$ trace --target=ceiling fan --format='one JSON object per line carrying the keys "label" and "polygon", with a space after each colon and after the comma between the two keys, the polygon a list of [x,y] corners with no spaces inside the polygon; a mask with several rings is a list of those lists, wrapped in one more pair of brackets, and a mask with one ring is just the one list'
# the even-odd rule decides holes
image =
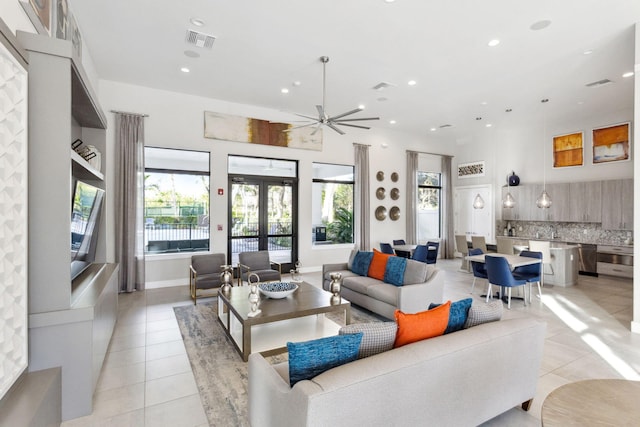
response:
{"label": "ceiling fan", "polygon": [[370,127],[346,122],[352,122],[372,120],[379,120],[379,117],[357,118],[344,118],[346,117],[359,112],[365,108],[362,106],[344,113],[333,116],[330,116],[325,109],[326,87],[326,65],[329,60],[328,56],[323,56],[319,58],[323,65],[323,92],[322,105],[315,105],[319,115],[320,116],[316,117],[295,113],[297,115],[312,120],[312,123],[296,126],[289,129],[287,131],[300,128],[317,125],[312,134],[313,136],[322,126],[326,126],[344,136],[345,132],[336,126],[346,126],[365,129],[370,129]]}

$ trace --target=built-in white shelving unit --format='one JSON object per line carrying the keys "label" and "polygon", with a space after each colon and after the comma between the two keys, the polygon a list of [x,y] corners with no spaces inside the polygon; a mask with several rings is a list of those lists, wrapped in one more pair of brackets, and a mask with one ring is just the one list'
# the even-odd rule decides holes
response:
{"label": "built-in white shelving unit", "polygon": [[71,143],[77,139],[94,146],[103,153],[106,152],[106,118],[89,83],[81,64],[74,55],[71,42],[18,31],[18,40],[29,55],[29,301],[29,371],[62,366],[62,419],[67,420],[92,413],[93,394],[115,323],[117,312],[117,286],[118,266],[106,262],[106,224],[104,211],[98,229],[99,236],[95,263],[72,282],[70,269],[71,223],[71,201],[74,181],[79,179],[106,191],[105,176],[71,149]]}

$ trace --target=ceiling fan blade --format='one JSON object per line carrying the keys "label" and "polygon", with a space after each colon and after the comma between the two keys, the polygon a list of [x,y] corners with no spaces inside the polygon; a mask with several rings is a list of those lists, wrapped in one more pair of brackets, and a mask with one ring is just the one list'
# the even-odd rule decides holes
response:
{"label": "ceiling fan blade", "polygon": [[362,109],[358,108],[355,109],[341,114],[328,118],[332,121],[334,121],[337,119],[362,111]]}
{"label": "ceiling fan blade", "polygon": [[335,124],[343,126],[347,126],[356,128],[369,129],[371,128],[369,127],[360,125],[356,125],[347,123],[339,122],[332,122]]}
{"label": "ceiling fan blade", "polygon": [[[341,122],[359,121],[374,120],[378,120],[381,118],[377,117],[369,117],[367,118],[358,118],[348,119],[344,119],[338,120]],[[332,119],[332,121],[336,121],[334,120]]]}
{"label": "ceiling fan blade", "polygon": [[325,117],[324,107],[321,105],[316,105],[317,110],[321,119]]}
{"label": "ceiling fan blade", "polygon": [[346,134],[340,129],[335,126],[334,125],[332,122],[327,122],[326,125],[341,135],[342,135]]}
{"label": "ceiling fan blade", "polygon": [[312,126],[316,124],[317,122],[316,120],[316,122],[304,124],[305,125],[300,125],[296,126],[283,130],[283,132],[289,132],[296,129]]}
{"label": "ceiling fan blade", "polygon": [[313,136],[320,130],[321,126],[321,124],[317,124],[319,125],[312,131],[311,136]]}
{"label": "ceiling fan blade", "polygon": [[310,116],[297,113],[293,113],[296,115],[300,117],[306,118],[317,122],[319,118]]}

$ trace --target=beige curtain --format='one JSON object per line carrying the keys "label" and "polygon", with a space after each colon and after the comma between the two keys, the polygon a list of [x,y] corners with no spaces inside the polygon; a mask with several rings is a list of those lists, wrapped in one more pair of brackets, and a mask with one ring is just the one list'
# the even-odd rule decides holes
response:
{"label": "beige curtain", "polygon": [[443,156],[441,160],[442,193],[442,229],[441,244],[443,248],[441,253],[444,258],[449,259],[454,258],[455,245],[454,238],[454,223],[453,200],[452,175],[452,157],[448,156]]}
{"label": "beige curtain", "polygon": [[370,188],[369,177],[370,173],[369,168],[369,145],[354,144],[355,173],[354,196],[354,240],[356,249],[365,250],[370,250]]}
{"label": "beige curtain", "polygon": [[115,220],[116,234],[115,245],[116,259],[120,268],[120,292],[131,292],[144,289],[145,280],[144,275],[144,226],[143,222],[144,210],[143,202],[144,190],[144,116],[131,114],[116,113],[116,162],[115,166],[116,180],[115,202],[116,210]]}
{"label": "beige curtain", "polygon": [[418,157],[419,153],[414,151],[407,151],[406,164],[407,175],[406,186],[406,244],[417,244],[417,197],[418,199],[417,187]]}

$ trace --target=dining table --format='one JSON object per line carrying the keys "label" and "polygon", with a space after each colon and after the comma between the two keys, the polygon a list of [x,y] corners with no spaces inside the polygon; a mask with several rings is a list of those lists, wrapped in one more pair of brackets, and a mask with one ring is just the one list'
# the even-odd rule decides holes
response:
{"label": "dining table", "polygon": [[496,253],[492,253],[488,254],[483,254],[467,256],[464,258],[471,262],[476,262],[485,263],[485,256],[497,256],[502,257],[506,259],[511,269],[522,266],[528,265],[537,264],[541,263],[541,259],[516,255]]}
{"label": "dining table", "polygon": [[[414,244],[404,244],[402,245],[393,245],[392,248],[396,251],[404,252],[408,252],[412,254],[418,245]],[[434,246],[429,245],[431,246],[428,246],[428,250],[434,250],[437,248]]]}

